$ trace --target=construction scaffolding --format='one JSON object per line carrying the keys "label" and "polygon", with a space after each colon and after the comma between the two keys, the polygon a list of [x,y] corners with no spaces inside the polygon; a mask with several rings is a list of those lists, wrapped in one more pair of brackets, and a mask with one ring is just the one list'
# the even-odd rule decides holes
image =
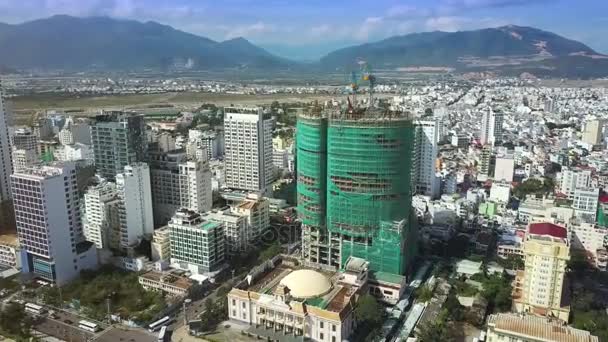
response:
{"label": "construction scaffolding", "polygon": [[303,255],[306,260],[340,268],[351,255],[369,260],[372,270],[403,275],[415,253],[416,221],[411,210],[411,178],[414,131],[413,121],[406,114],[379,108],[354,108],[350,106],[345,110],[320,112],[315,110],[298,117],[297,134],[298,212],[303,224]]}

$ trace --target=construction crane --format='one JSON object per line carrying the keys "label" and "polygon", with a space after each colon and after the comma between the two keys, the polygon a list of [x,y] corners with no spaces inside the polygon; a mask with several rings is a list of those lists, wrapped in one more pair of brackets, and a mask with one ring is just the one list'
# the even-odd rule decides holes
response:
{"label": "construction crane", "polygon": [[362,75],[362,80],[366,82],[369,82],[369,100],[368,107],[372,107],[373,106],[373,102],[374,90],[376,83],[376,79],[375,75],[373,75],[371,64],[363,60],[361,60],[357,63],[359,63],[361,69]]}

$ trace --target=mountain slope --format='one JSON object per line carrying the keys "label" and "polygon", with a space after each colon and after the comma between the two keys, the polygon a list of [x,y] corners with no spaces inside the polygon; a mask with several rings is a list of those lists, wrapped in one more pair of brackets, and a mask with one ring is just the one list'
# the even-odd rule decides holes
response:
{"label": "mountain slope", "polygon": [[466,65],[466,61],[472,59],[485,59],[497,56],[506,57],[515,57],[528,56],[533,59],[569,56],[573,54],[589,55],[598,55],[595,51],[581,43],[567,39],[552,33],[533,28],[514,26],[508,26],[470,31],[417,33],[393,37],[377,42],[347,48],[335,51],[322,58],[321,63],[324,67],[337,68],[347,65],[351,65],[353,60],[360,58],[366,59],[377,67],[436,66],[462,67]]}
{"label": "mountain slope", "polygon": [[117,69],[160,68],[170,66],[176,61],[190,59],[194,62],[194,67],[200,69],[246,66],[279,67],[289,62],[278,58],[242,39],[235,43],[219,43],[209,39],[174,29],[172,27],[152,22],[143,23],[129,20],[117,20],[104,17],[78,18],[62,15],[15,25],[0,25],[0,64],[18,68],[68,69],[77,70],[94,67],[102,69]]}

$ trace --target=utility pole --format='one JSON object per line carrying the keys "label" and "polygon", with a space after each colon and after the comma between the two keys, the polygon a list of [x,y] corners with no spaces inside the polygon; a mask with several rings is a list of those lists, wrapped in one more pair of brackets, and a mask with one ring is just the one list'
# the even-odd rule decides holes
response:
{"label": "utility pole", "polygon": [[188,317],[186,308],[187,306],[191,301],[191,299],[187,298],[186,298],[183,303],[183,307],[184,323],[184,327],[185,325],[187,330],[188,321]]}
{"label": "utility pole", "polygon": [[107,311],[107,315],[108,325],[111,325],[111,298],[109,294],[107,298],[106,297]]}

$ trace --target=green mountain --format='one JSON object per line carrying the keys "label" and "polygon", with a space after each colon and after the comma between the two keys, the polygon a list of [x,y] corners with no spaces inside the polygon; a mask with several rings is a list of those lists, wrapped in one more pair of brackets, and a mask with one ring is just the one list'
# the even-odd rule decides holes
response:
{"label": "green mountain", "polygon": [[[396,68],[400,67],[439,66],[461,68],[470,67],[489,66],[537,63],[541,60],[557,59],[570,56],[578,56],[582,58],[603,57],[592,49],[582,43],[562,37],[556,34],[533,28],[509,25],[503,27],[457,32],[437,32],[417,33],[392,37],[378,42],[345,48],[333,52],[321,58],[321,65],[326,68],[341,68],[347,65],[351,65],[356,59],[363,59],[371,63],[377,68]],[[571,62],[579,62],[583,59],[573,58]]]}
{"label": "green mountain", "polygon": [[82,70],[92,68],[107,70],[142,69],[149,68],[168,68],[181,65],[196,69],[230,68],[239,67],[281,68],[288,66],[291,62],[273,55],[241,38],[220,42],[188,33],[154,22],[141,22],[129,20],[118,20],[104,17],[79,18],[61,15],[14,25],[0,24],[0,64],[20,69],[51,69]]}

